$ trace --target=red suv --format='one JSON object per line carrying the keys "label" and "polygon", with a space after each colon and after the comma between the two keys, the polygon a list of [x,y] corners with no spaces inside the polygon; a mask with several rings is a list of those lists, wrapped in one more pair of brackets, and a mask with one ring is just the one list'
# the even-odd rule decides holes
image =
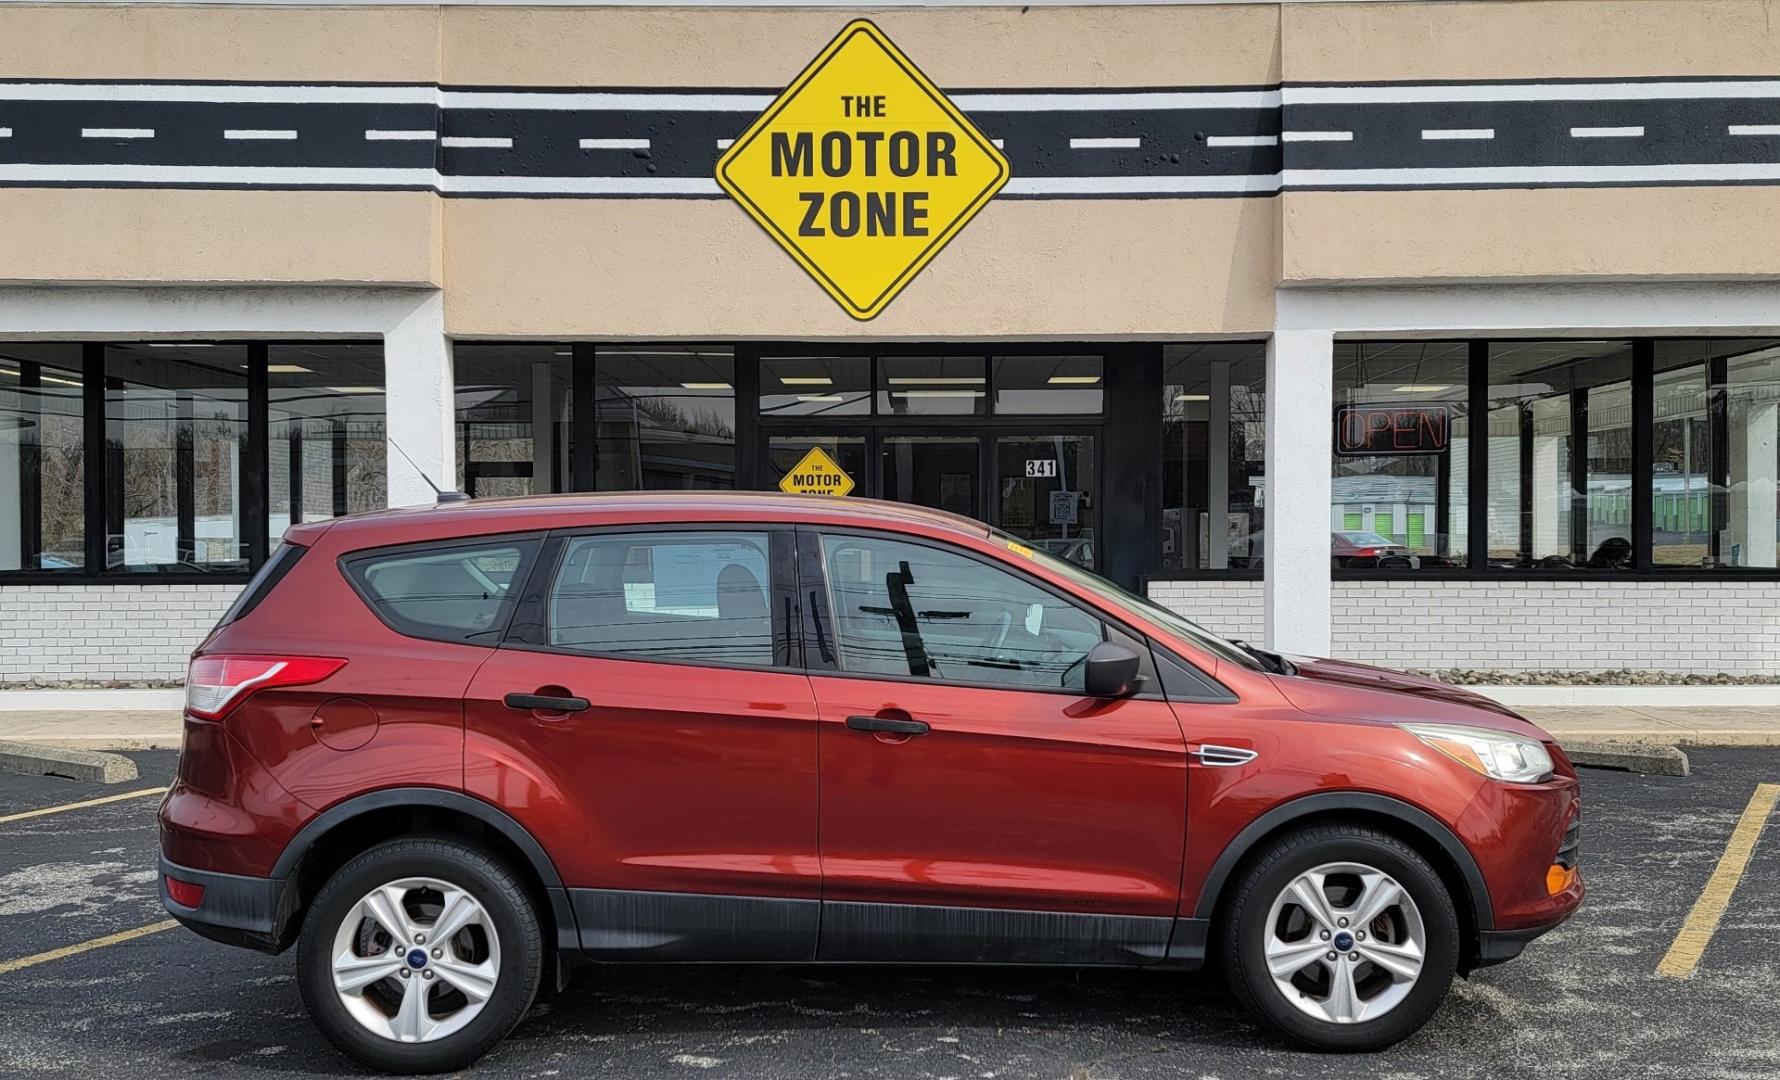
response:
{"label": "red suv", "polygon": [[543,984],[577,963],[713,961],[951,963],[1221,967],[1241,1000],[1287,1036],[1322,1049],[1379,1049],[1416,1030],[1438,1007],[1454,974],[1509,959],[1580,904],[1576,773],[1549,735],[1501,706],[1442,684],[1346,663],[1282,656],[1218,637],[1061,559],[970,520],[902,505],[766,495],[641,493],[461,503],[297,526],[192,659],[179,777],[161,806],[162,900],[176,918],[204,936],[275,953],[295,944],[300,991],[325,1034],[356,1059],[392,1072],[447,1070],[469,1063],[518,1023]]}

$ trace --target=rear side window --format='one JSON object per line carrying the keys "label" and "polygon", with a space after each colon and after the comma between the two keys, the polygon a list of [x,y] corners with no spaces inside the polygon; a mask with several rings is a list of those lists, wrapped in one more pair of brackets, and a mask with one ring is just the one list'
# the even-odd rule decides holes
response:
{"label": "rear side window", "polygon": [[286,541],[277,548],[218,622],[217,629],[245,616],[257,607],[306,552],[307,548]]}
{"label": "rear side window", "polygon": [[763,531],[625,533],[569,538],[548,599],[548,645],[561,650],[642,659],[700,662],[769,668],[775,663],[774,626],[768,597],[771,584],[770,534]]}
{"label": "rear side window", "polygon": [[408,548],[359,556],[344,563],[347,575],[363,599],[387,625],[405,635],[449,642],[494,644],[500,639],[538,546],[537,539],[503,539]]}

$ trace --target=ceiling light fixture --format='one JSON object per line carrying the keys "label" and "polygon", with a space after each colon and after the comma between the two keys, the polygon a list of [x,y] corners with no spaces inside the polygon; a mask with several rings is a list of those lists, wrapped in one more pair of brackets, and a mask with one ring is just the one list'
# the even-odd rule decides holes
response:
{"label": "ceiling light fixture", "polygon": [[1046,381],[1052,385],[1092,385],[1100,382],[1101,377],[1097,375],[1053,375]]}
{"label": "ceiling light fixture", "polygon": [[781,376],[779,381],[784,385],[821,386],[827,386],[832,385],[832,379],[825,376]]}
{"label": "ceiling light fixture", "polygon": [[729,382],[683,382],[679,384],[685,389],[692,390],[729,390],[733,388]]}
{"label": "ceiling light fixture", "polygon": [[1394,388],[1393,392],[1400,393],[1434,393],[1451,389],[1450,384],[1404,384]]}
{"label": "ceiling light fixture", "polygon": [[891,377],[887,379],[888,384],[893,385],[980,385],[985,383],[985,377],[939,377]]}
{"label": "ceiling light fixture", "polygon": [[1183,393],[1176,396],[1174,400],[1178,402],[1201,402],[1210,400],[1210,395],[1204,394],[1187,394]]}

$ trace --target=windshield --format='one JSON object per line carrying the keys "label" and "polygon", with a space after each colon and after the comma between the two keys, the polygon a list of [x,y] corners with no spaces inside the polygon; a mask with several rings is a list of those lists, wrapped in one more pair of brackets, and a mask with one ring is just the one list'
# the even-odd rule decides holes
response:
{"label": "windshield", "polygon": [[1385,537],[1375,532],[1344,531],[1336,534],[1354,546],[1393,546],[1393,542]]}
{"label": "windshield", "polygon": [[997,530],[992,530],[992,535],[1022,553],[1029,553],[1031,559],[1113,605],[1131,609],[1218,657],[1251,670],[1266,670],[1258,660],[1233,642],[1206,629],[1148,598],[1129,591],[1111,581],[1039,548],[1035,548],[1023,539]]}

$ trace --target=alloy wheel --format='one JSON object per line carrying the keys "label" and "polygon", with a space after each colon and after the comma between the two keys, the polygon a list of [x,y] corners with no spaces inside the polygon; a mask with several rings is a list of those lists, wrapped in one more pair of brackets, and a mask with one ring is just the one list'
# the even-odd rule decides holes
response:
{"label": "alloy wheel", "polygon": [[480,1013],[495,989],[500,965],[500,942],[491,917],[467,890],[435,878],[406,878],[384,884],[364,895],[349,911],[335,932],[331,953],[333,985],[343,1007],[363,1027],[381,1037],[404,1043],[431,1042],[458,1032]]}
{"label": "alloy wheel", "polygon": [[1321,864],[1293,878],[1273,902],[1265,924],[1264,957],[1277,990],[1300,1010],[1317,1019],[1340,1025],[1374,1020],[1390,1012],[1408,996],[1420,976],[1427,950],[1427,937],[1421,913],[1407,890],[1387,873],[1362,863],[1340,862]]}

